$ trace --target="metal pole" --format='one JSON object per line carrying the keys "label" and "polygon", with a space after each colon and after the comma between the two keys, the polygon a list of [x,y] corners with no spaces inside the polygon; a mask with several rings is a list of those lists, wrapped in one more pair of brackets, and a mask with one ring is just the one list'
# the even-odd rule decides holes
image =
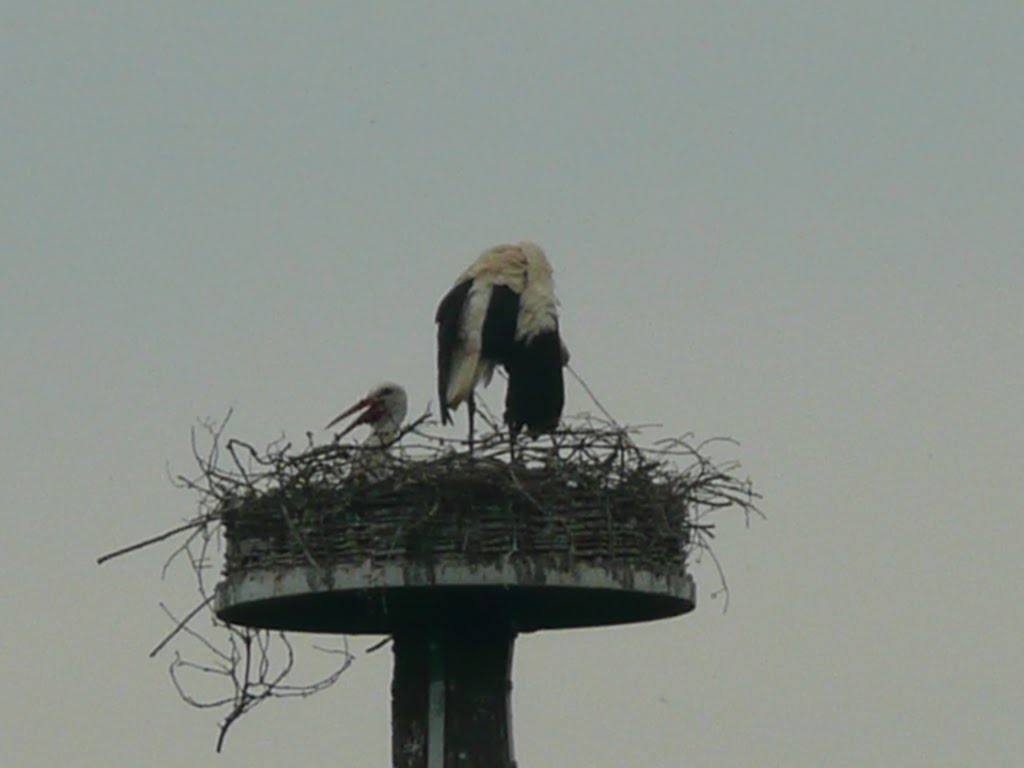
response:
{"label": "metal pole", "polygon": [[514,768],[511,733],[510,676],[515,634],[505,624],[491,620],[472,625],[459,620],[431,630],[409,631],[395,635],[394,649],[395,661],[392,689],[392,733],[393,765],[397,768]]}
{"label": "metal pole", "polygon": [[444,768],[445,727],[446,711],[446,672],[442,639],[436,636],[428,640],[428,679],[427,768]]}

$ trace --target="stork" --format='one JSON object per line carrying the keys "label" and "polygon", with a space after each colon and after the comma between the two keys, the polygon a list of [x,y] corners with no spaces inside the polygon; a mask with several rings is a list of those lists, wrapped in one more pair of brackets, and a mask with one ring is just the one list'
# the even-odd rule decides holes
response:
{"label": "stork", "polygon": [[560,338],[552,268],[540,246],[528,241],[513,245],[499,245],[486,250],[462,274],[441,301],[436,313],[438,386],[442,423],[452,424],[451,413],[466,401],[468,411],[470,451],[473,445],[475,405],[474,390],[480,382],[487,386],[497,365],[503,366],[508,374],[504,416],[513,443],[524,426],[532,437],[556,429],[564,404],[563,366],[568,362],[568,351]]}
{"label": "stork", "polygon": [[366,396],[331,421],[325,428],[329,429],[347,417],[361,410],[361,414],[335,437],[339,439],[361,424],[368,424],[372,431],[363,443],[364,447],[385,449],[395,441],[399,435],[400,429],[407,412],[407,396],[403,387],[392,382],[382,382],[371,389]]}

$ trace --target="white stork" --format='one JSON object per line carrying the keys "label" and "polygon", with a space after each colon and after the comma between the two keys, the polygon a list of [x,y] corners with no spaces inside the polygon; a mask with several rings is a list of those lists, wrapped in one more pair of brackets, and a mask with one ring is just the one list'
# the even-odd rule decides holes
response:
{"label": "white stork", "polygon": [[337,440],[362,423],[370,425],[371,431],[363,445],[369,448],[386,448],[396,440],[407,411],[407,396],[403,387],[392,382],[383,382],[372,388],[366,396],[331,421],[325,428],[329,429],[345,418],[361,410],[361,414],[336,436]]}
{"label": "white stork", "polygon": [[462,274],[441,301],[436,313],[438,348],[438,386],[442,423],[452,423],[451,411],[466,401],[469,415],[469,444],[472,451],[475,405],[473,393],[479,383],[489,384],[495,366],[503,365],[508,375],[504,417],[513,441],[524,426],[531,436],[555,430],[564,407],[563,365],[568,362],[568,352],[560,338],[552,268],[540,246],[526,241],[515,245],[499,245],[487,250]]}

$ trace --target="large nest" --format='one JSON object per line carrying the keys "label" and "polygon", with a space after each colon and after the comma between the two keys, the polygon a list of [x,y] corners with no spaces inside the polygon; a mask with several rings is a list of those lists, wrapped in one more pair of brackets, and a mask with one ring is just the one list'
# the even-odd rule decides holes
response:
{"label": "large nest", "polygon": [[[308,566],[318,569],[340,565],[414,560],[428,564],[509,561],[519,557],[645,570],[660,575],[681,574],[695,555],[710,554],[714,511],[732,507],[747,516],[758,511],[750,483],[735,476],[736,462],[717,463],[708,456],[719,438],[694,444],[688,437],[665,439],[641,448],[642,430],[580,415],[552,436],[516,445],[514,461],[506,437],[494,424],[469,455],[464,441],[437,434],[425,417],[414,423],[386,453],[334,441],[319,445],[309,432],[300,447],[282,439],[262,448],[224,436],[227,419],[192,432],[197,474],[176,481],[198,495],[198,513],[179,527],[103,556],[101,562],[179,535],[184,537],[163,568],[183,560],[194,575],[201,602],[182,618],[162,605],[174,628],[150,655],[183,638],[192,645],[188,657],[176,650],[169,670],[176,689],[190,705],[226,709],[217,744],[218,751],[231,724],[265,699],[309,695],[331,686],[354,659],[345,646],[328,650],[329,670],[310,681],[296,683],[294,643],[289,634],[223,623],[209,610],[214,598],[211,576]],[[206,613],[211,629],[196,629],[197,617]],[[721,591],[728,594],[720,567]]]}
{"label": "large nest", "polygon": [[[650,449],[640,449],[626,430],[589,418],[578,418],[550,438],[517,446],[514,461],[504,437],[495,432],[483,438],[470,453],[421,431],[383,455],[380,450],[333,444],[296,450],[287,444],[275,444],[263,452],[233,439],[224,446],[231,460],[226,467],[205,467],[203,493],[224,526],[227,539],[225,574],[308,565],[318,567],[415,559],[437,564],[452,561],[478,563],[519,556],[637,567],[656,573],[681,573],[691,548],[705,544],[710,528],[703,515],[716,507],[752,504],[751,489],[682,440],[665,441]],[[675,465],[682,456],[688,461],[682,470]]]}

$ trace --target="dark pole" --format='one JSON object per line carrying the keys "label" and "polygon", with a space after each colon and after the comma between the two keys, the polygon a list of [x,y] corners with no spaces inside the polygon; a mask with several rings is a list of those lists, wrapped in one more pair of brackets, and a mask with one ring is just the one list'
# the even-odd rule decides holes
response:
{"label": "dark pole", "polygon": [[395,660],[392,687],[392,753],[394,768],[514,768],[511,739],[511,665],[515,634],[504,621],[481,621],[474,624],[452,621],[431,627],[412,629],[395,634],[393,651]]}

